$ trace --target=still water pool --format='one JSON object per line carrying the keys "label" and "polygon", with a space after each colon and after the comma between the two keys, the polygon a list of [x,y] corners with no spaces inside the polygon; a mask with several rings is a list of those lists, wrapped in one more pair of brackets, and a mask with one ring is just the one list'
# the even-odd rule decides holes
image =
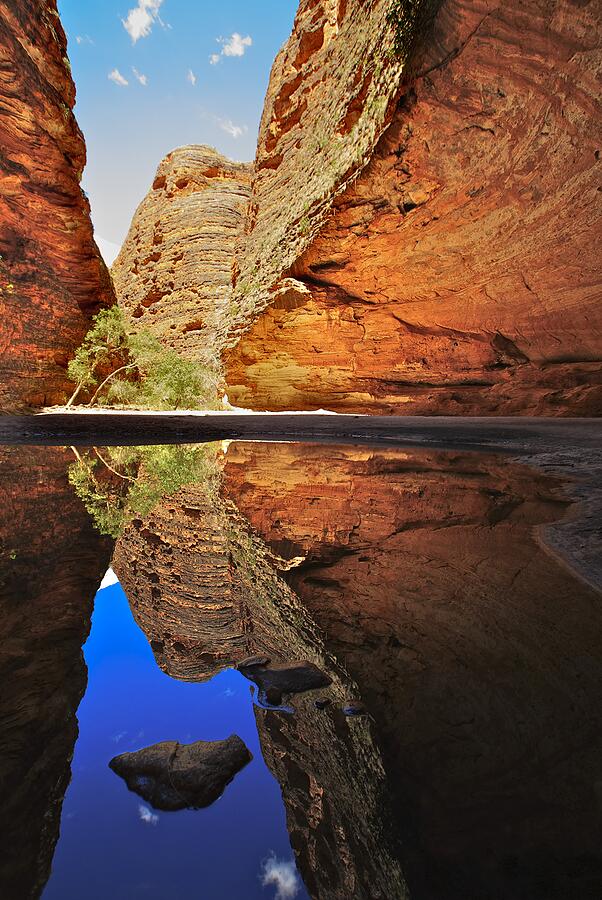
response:
{"label": "still water pool", "polygon": [[[0,896],[15,900],[42,896],[47,900],[197,897],[212,900],[586,900],[602,897],[602,611],[599,595],[547,551],[541,530],[571,510],[561,482],[520,462],[488,453],[381,447],[237,443],[163,448],[0,448],[0,789],[1,795]],[[224,748],[214,749],[219,790],[208,802],[198,800],[210,777],[187,745],[220,741],[236,734],[253,758],[224,776]],[[112,758],[136,751],[165,754],[164,742],[176,742],[149,775],[137,755],[135,784],[109,768]],[[97,588],[110,565],[118,577]],[[166,810],[165,791],[179,808]]]}

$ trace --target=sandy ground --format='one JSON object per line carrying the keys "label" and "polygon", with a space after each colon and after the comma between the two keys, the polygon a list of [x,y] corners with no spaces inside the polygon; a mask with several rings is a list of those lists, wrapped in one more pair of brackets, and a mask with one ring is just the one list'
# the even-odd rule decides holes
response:
{"label": "sandy ground", "polygon": [[309,413],[256,413],[245,410],[222,412],[183,411],[173,412],[90,410],[68,411],[55,409],[32,416],[0,416],[0,445],[67,445],[90,446],[190,443],[221,440],[296,441],[377,445],[418,446],[502,453],[543,470],[563,480],[566,492],[575,501],[566,518],[542,529],[540,533],[544,546],[557,558],[567,563],[577,575],[602,593],[602,419],[423,417],[341,415],[321,411]]}

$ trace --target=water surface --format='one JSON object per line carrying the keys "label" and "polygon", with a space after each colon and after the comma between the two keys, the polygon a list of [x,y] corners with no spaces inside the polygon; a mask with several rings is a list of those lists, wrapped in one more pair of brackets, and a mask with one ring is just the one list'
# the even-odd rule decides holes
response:
{"label": "water surface", "polygon": [[[190,451],[184,447],[145,451],[36,449],[0,450],[2,605],[0,628],[3,826],[7,834],[0,861],[3,897],[167,897],[186,892],[209,898],[412,898],[416,900],[586,900],[602,895],[600,831],[602,734],[602,619],[599,596],[545,552],[540,527],[565,515],[568,503],[562,484],[534,470],[496,455],[454,451],[237,442]],[[238,733],[254,757],[207,809],[165,813],[140,798],[107,766],[113,755],[167,740],[220,740]],[[236,665],[253,655],[267,656],[275,665],[309,660],[330,678],[329,688],[284,697],[280,708],[264,708]],[[111,560],[120,582],[92,598]],[[352,701],[363,714],[350,717],[343,710]]]}

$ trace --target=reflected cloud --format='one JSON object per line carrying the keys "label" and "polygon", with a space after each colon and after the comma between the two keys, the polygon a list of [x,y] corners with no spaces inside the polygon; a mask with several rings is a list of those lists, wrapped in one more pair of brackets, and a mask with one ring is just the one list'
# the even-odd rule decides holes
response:
{"label": "reflected cloud", "polygon": [[262,864],[261,880],[263,887],[274,886],[276,889],[275,900],[292,900],[299,892],[301,885],[294,861],[280,860],[272,853]]}
{"label": "reflected cloud", "polygon": [[149,808],[142,804],[139,804],[138,809],[138,813],[140,820],[146,824],[155,826],[159,820],[159,816],[151,811]]}

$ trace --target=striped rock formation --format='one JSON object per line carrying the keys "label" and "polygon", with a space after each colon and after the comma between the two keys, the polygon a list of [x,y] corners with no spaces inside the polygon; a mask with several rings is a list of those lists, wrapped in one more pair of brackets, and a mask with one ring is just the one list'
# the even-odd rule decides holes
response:
{"label": "striped rock formation", "polygon": [[231,274],[234,247],[242,229],[243,217],[250,191],[250,165],[231,162],[209,146],[185,146],[167,155],[159,166],[151,189],[136,211],[130,230],[112,269],[112,273],[119,303],[137,325],[149,329],[167,346],[211,366],[215,366],[217,337],[230,313],[232,301]]}

